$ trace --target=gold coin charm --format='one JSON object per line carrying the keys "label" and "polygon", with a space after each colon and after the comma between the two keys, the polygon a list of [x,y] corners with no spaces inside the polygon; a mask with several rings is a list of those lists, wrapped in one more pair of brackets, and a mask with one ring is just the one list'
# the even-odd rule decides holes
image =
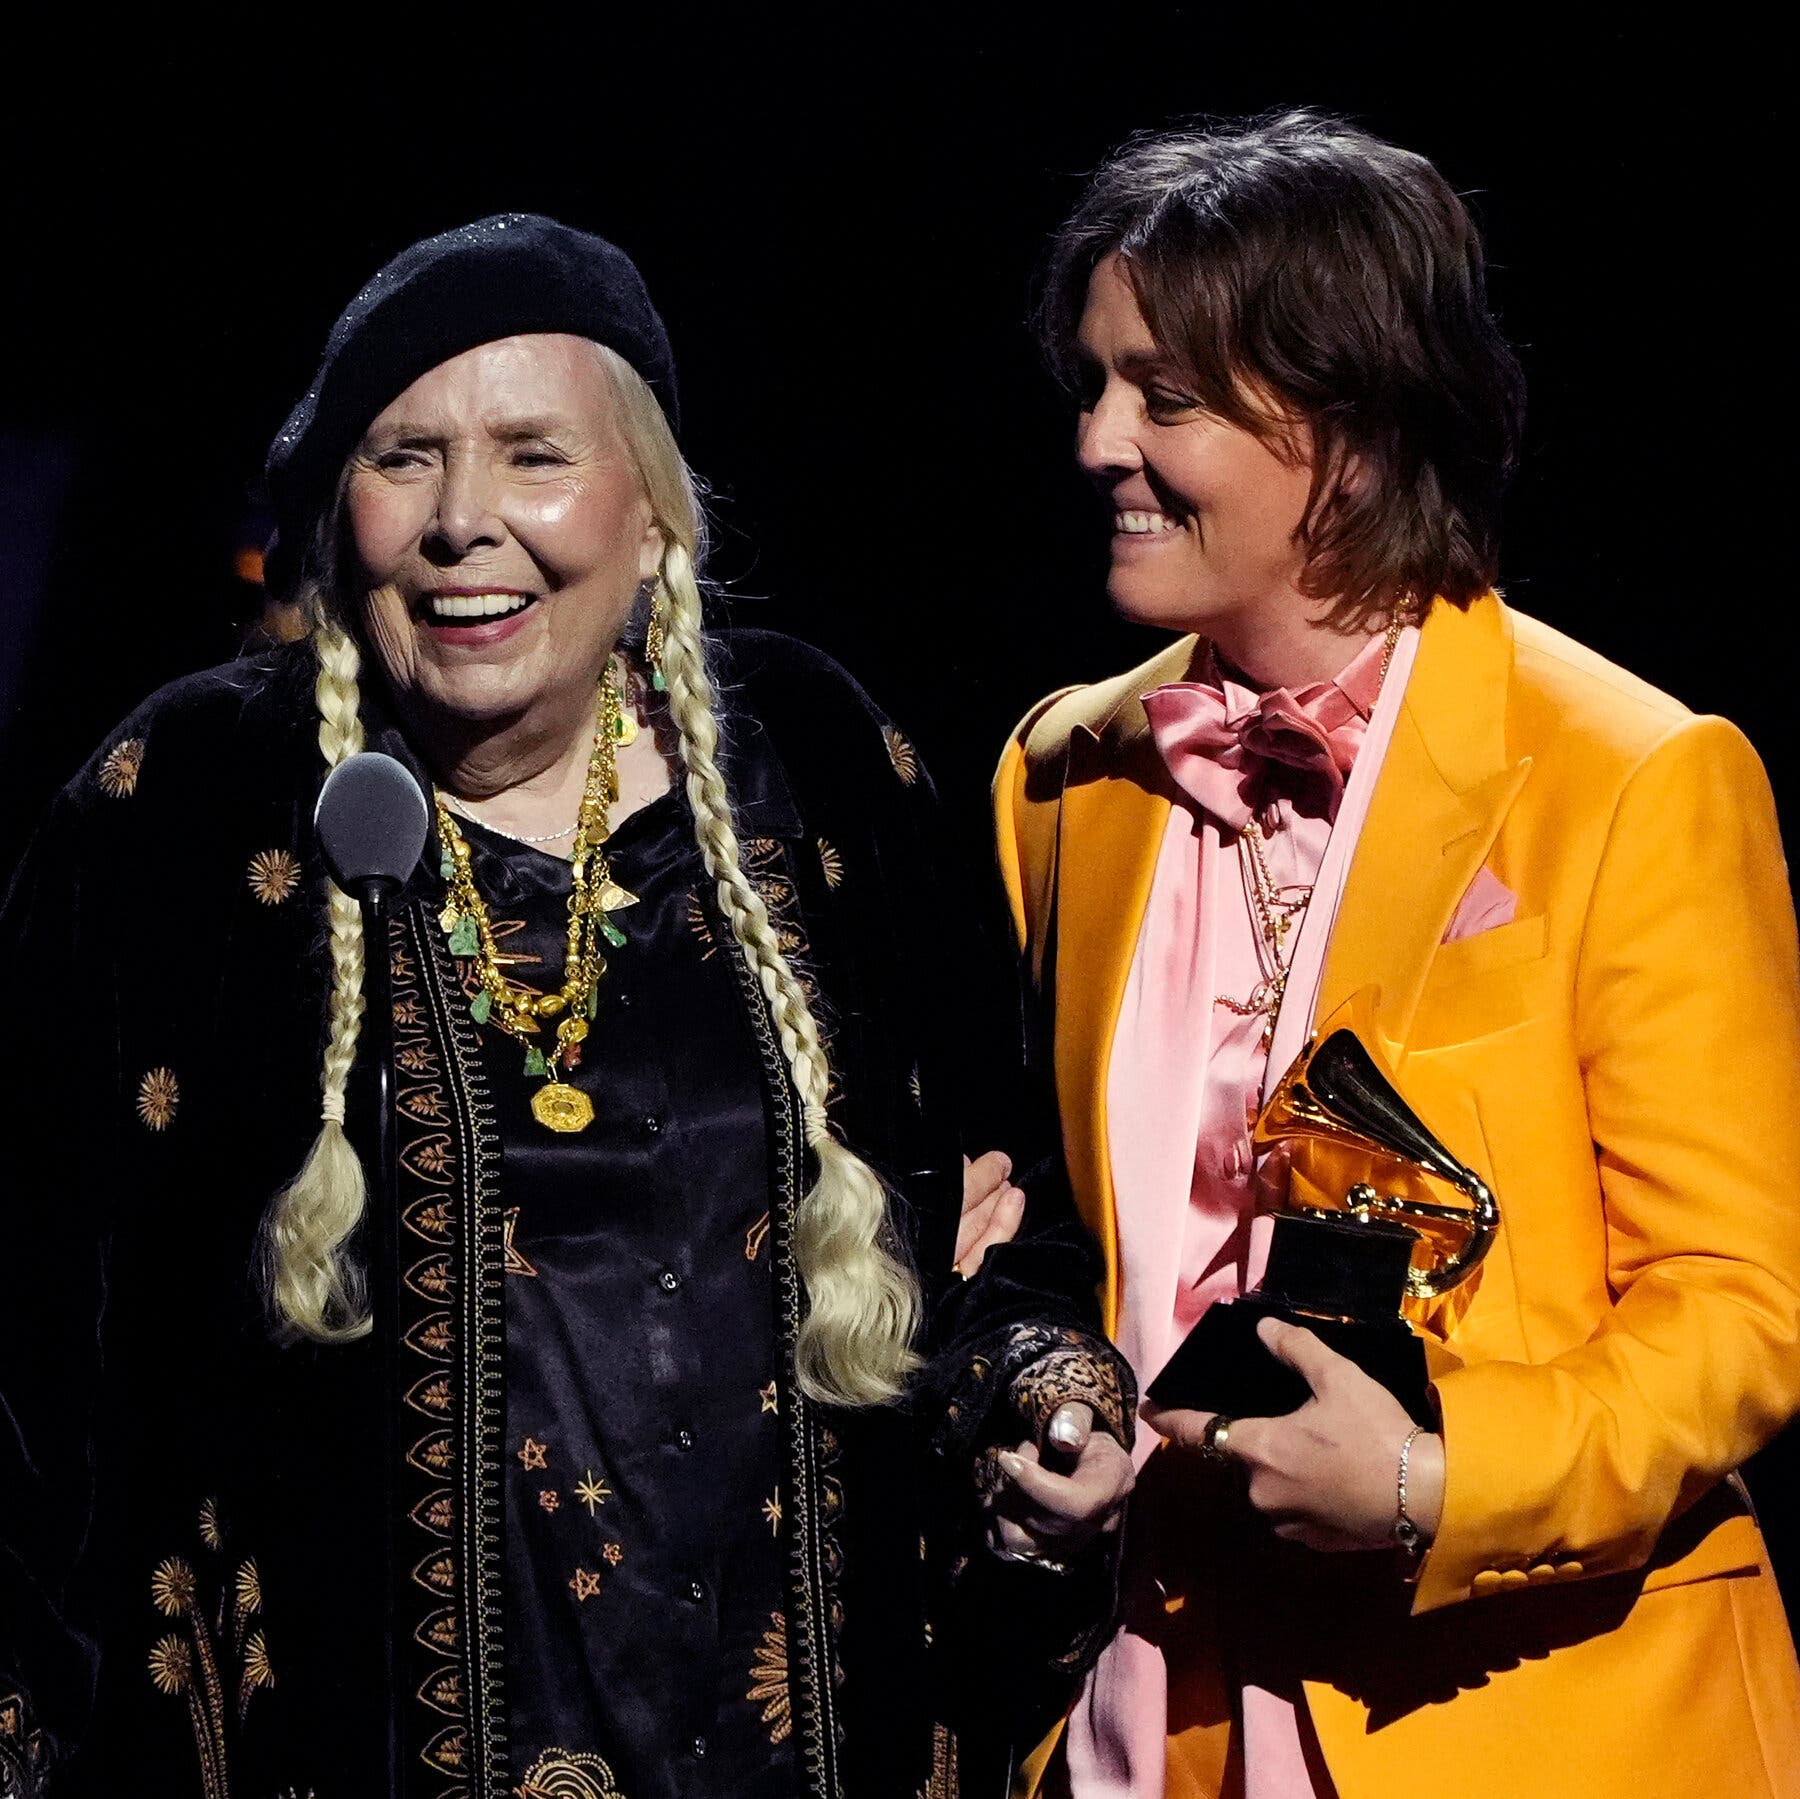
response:
{"label": "gold coin charm", "polygon": [[591,1100],[585,1093],[561,1081],[550,1081],[536,1091],[530,1102],[533,1115],[547,1128],[558,1133],[574,1133],[585,1129],[593,1120],[594,1112]]}

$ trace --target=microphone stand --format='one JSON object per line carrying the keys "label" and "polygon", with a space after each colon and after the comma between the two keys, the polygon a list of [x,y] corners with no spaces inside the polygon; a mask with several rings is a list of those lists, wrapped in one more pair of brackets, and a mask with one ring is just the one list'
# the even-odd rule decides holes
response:
{"label": "microphone stand", "polygon": [[383,1640],[384,1733],[387,1781],[383,1790],[395,1799],[401,1794],[401,1644],[396,1633],[401,1554],[399,1521],[400,1359],[397,1327],[400,1244],[389,925],[398,884],[385,876],[358,882],[355,896],[361,909],[364,939],[364,1027],[374,1072],[374,1151],[365,1234],[381,1400],[381,1613]]}

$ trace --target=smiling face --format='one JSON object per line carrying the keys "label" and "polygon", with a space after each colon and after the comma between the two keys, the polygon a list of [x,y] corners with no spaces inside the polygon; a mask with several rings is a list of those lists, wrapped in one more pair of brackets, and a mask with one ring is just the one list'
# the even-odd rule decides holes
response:
{"label": "smiling face", "polygon": [[595,690],[640,586],[658,568],[663,542],[615,419],[614,393],[591,343],[570,335],[529,335],[482,344],[426,372],[377,416],[351,460],[346,496],[351,537],[366,592],[362,622],[403,712],[463,729],[527,721],[547,733],[590,730]]}
{"label": "smiling face", "polygon": [[1318,609],[1297,587],[1306,557],[1297,534],[1308,504],[1312,470],[1303,458],[1285,458],[1256,435],[1203,409],[1183,388],[1176,364],[1154,340],[1115,251],[1093,270],[1077,337],[1083,387],[1077,459],[1112,508],[1110,599],[1133,621],[1211,635],[1228,651],[1280,631],[1305,628]]}

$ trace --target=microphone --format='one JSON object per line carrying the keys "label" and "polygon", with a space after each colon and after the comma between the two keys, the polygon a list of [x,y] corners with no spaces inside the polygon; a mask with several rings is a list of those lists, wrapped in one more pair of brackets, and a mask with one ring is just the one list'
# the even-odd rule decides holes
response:
{"label": "microphone", "polygon": [[383,753],[370,751],[347,756],[326,778],[315,809],[315,827],[331,876],[343,891],[361,899],[373,888],[385,896],[397,891],[410,876],[421,855],[429,831],[430,809],[416,779],[401,762]]}
{"label": "microphone", "polygon": [[400,1379],[397,1302],[400,1255],[389,901],[400,892],[418,864],[430,827],[430,810],[418,782],[401,762],[380,752],[360,752],[345,759],[326,777],[314,813],[315,830],[333,881],[359,903],[363,921],[365,1028],[374,1077],[373,1172],[365,1230],[381,1393],[382,1622],[385,1695],[384,1733],[389,1794],[402,1791],[401,1700],[403,1649],[397,1634],[399,1572],[404,1560],[400,1543]]}

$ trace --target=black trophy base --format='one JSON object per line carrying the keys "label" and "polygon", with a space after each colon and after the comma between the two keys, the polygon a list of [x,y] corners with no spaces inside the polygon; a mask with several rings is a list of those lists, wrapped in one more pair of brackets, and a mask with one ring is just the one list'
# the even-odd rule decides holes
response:
{"label": "black trophy base", "polygon": [[1423,1342],[1398,1316],[1375,1322],[1316,1317],[1257,1292],[1232,1301],[1215,1303],[1205,1313],[1148,1390],[1148,1397],[1159,1407],[1221,1412],[1232,1418],[1283,1416],[1296,1410],[1311,1396],[1303,1377],[1273,1356],[1256,1335],[1257,1323],[1270,1316],[1307,1328],[1394,1394],[1417,1424],[1435,1428]]}

